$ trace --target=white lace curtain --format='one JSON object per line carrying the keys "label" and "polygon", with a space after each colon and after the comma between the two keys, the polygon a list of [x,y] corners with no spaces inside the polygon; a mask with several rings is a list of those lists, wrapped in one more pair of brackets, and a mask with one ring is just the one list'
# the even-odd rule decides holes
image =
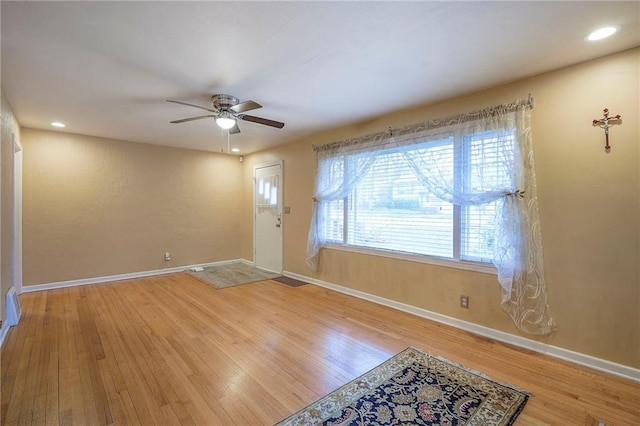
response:
{"label": "white lace curtain", "polygon": [[[502,290],[502,307],[520,330],[533,334],[549,334],[556,328],[549,311],[545,286],[540,227],[538,213],[529,111],[533,103],[531,98],[525,102],[517,102],[441,120],[437,120],[318,147],[318,164],[312,221],[309,233],[307,251],[307,264],[313,270],[317,270],[319,251],[327,242],[324,235],[326,203],[346,198],[366,175],[379,158],[393,152],[400,154],[425,189],[439,199],[459,206],[476,206],[493,202],[497,203],[493,260]],[[425,141],[454,141],[442,149],[425,149]],[[461,180],[454,170],[460,170],[451,161],[464,161],[465,178]],[[488,140],[494,149],[483,151],[483,146]],[[451,154],[462,145],[463,153]],[[470,155],[477,160],[469,160]]]}

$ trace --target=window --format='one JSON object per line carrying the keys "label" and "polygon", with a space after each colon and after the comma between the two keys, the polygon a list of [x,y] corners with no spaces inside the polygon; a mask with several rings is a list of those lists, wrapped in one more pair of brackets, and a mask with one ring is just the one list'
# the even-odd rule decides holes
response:
{"label": "window", "polygon": [[448,259],[459,262],[461,268],[486,271],[489,263],[494,264],[498,282],[502,288],[501,306],[522,332],[547,335],[556,328],[549,312],[546,295],[529,110],[534,106],[531,95],[526,101],[519,101],[367,135],[315,147],[318,160],[311,221],[307,240],[306,263],[311,270],[318,271],[321,250],[329,244],[388,251],[401,258],[422,256],[433,258],[435,263],[446,264]]}
{"label": "window", "polygon": [[320,233],[325,241],[329,243],[475,262],[490,263],[493,257],[496,217],[502,198],[490,201],[455,203],[456,194],[484,193],[498,187],[511,188],[511,176],[505,165],[513,163],[504,159],[513,156],[514,131],[488,131],[470,134],[443,134],[423,140],[418,139],[401,147],[383,147],[372,152],[354,152],[324,159],[336,179],[347,179],[354,162],[373,161],[367,170],[344,198],[323,203],[319,213],[322,217]]}

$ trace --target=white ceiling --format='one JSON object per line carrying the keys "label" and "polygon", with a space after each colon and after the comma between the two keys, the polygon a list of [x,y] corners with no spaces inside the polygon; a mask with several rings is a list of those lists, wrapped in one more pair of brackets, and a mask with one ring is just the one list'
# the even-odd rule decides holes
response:
{"label": "white ceiling", "polygon": [[[230,136],[230,143],[245,154],[289,141],[316,131],[368,119],[387,112],[467,93],[640,45],[640,2],[120,2],[1,2],[1,76],[4,89],[21,126],[51,129],[50,122],[57,120],[67,123],[65,131],[125,140],[215,151],[227,147],[226,135],[209,119],[170,125],[171,120],[203,114],[202,110],[165,102],[168,98],[211,107],[210,96],[218,92],[233,95],[243,101],[253,99],[264,106],[249,113],[287,123],[282,130],[240,121],[241,134]],[[607,40],[589,44],[583,39],[588,32],[606,24],[620,25],[622,31]]]}

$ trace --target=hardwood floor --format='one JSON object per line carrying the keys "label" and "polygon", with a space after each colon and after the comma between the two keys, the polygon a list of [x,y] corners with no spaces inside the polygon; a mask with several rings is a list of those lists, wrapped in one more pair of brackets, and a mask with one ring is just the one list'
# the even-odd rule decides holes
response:
{"label": "hardwood floor", "polygon": [[271,280],[218,290],[183,273],[20,295],[23,313],[20,324],[10,330],[2,349],[2,424],[72,424],[77,425],[132,424],[262,425],[276,422],[367,371],[410,345],[482,372],[496,380],[509,383],[534,393],[515,424],[520,425],[583,425],[598,420],[610,425],[640,425],[640,384],[507,345],[388,308],[312,285],[294,288]]}

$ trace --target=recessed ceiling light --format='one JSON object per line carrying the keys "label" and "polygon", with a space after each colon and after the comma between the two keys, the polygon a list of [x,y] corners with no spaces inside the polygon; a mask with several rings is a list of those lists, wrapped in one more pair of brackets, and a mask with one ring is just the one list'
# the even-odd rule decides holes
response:
{"label": "recessed ceiling light", "polygon": [[241,150],[238,148],[232,148],[232,150],[230,151],[234,152],[238,152]]}
{"label": "recessed ceiling light", "polygon": [[50,123],[52,126],[62,128],[66,127],[67,126],[63,123],[59,122],[54,122]]}
{"label": "recessed ceiling light", "polygon": [[617,32],[618,28],[614,26],[608,26],[596,30],[590,33],[586,38],[589,41],[595,41],[604,39],[611,36]]}

